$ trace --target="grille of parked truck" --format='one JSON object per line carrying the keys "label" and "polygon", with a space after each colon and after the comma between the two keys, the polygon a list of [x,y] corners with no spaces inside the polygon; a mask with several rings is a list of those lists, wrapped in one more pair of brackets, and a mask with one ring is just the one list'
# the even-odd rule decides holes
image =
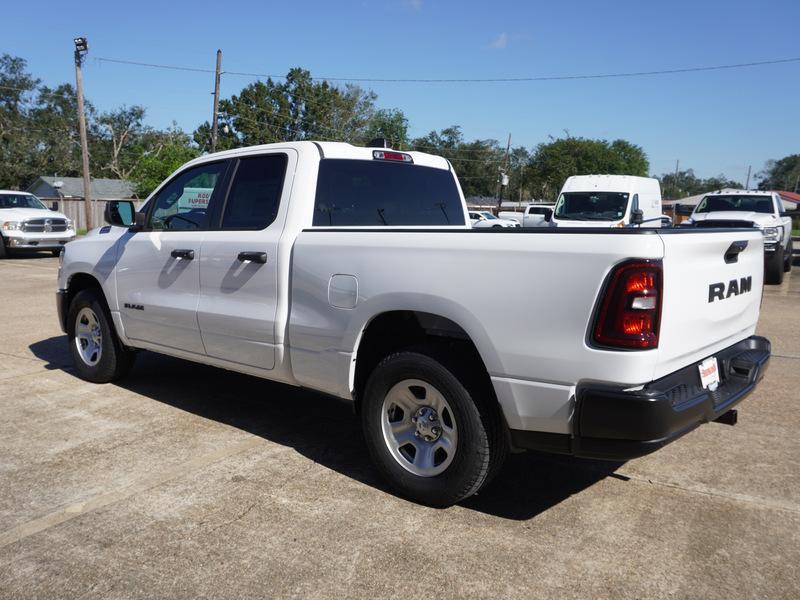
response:
{"label": "grille of parked truck", "polygon": [[[529,448],[587,457],[625,459],[651,452],[707,421],[731,420],[732,410],[762,379],[770,357],[770,342],[755,335],[763,282],[763,235],[755,229],[523,227],[473,229],[456,174],[447,159],[422,153],[357,147],[342,143],[291,142],[233,150],[205,156],[185,164],[156,189],[136,215],[128,202],[109,202],[105,213],[109,224],[66,246],[59,273],[57,304],[78,376],[101,384],[126,376],[139,349],[149,350],[347,398],[360,416],[367,447],[379,471],[400,494],[429,505],[446,506],[478,492],[499,471],[509,450]],[[529,328],[509,314],[546,314]]]}
{"label": "grille of parked truck", "polygon": [[38,197],[25,192],[0,190],[0,258],[4,258],[10,253],[26,252],[48,250],[57,256],[65,244],[76,237],[72,221],[63,214],[49,209]]}

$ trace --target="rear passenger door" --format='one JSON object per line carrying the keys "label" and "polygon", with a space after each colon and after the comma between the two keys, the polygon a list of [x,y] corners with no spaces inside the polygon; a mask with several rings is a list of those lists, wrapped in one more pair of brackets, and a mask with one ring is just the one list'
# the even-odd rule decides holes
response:
{"label": "rear passenger door", "polygon": [[205,237],[200,268],[200,299],[198,309],[198,320],[204,346],[209,356],[239,364],[264,369],[273,369],[275,365],[275,346],[279,342],[276,330],[276,316],[278,312],[279,273],[282,263],[278,256],[279,243],[286,217],[291,183],[297,160],[296,151],[288,150],[239,158],[232,167],[232,175],[225,200],[218,212],[216,225]]}

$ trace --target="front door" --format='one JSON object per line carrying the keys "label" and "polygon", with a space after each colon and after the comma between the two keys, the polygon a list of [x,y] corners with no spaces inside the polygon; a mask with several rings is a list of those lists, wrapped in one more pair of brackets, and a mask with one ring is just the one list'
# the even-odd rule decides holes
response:
{"label": "front door", "polygon": [[206,164],[184,170],[163,186],[148,202],[146,229],[127,236],[123,239],[116,269],[117,295],[125,334],[129,339],[199,354],[205,353],[197,321],[202,245],[209,226],[212,205],[221,194],[221,184],[228,166],[227,160]]}
{"label": "front door", "polygon": [[278,286],[280,261],[278,251],[297,156],[294,149],[240,158],[231,167],[232,176],[228,194],[220,213],[219,224],[204,239],[200,269],[200,297],[198,309],[198,319],[206,352],[210,356],[239,364],[265,369],[273,369],[275,364],[275,348],[277,343],[276,318],[278,307]]}

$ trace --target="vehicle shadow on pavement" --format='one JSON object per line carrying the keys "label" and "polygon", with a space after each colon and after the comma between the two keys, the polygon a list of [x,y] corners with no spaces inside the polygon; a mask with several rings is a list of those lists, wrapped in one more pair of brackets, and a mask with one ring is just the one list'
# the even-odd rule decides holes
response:
{"label": "vehicle shadow on pavement", "polygon": [[[317,463],[367,485],[391,494],[372,466],[361,432],[359,419],[347,401],[315,392],[149,352],[141,352],[130,375],[119,383],[111,384],[195,415],[225,424],[289,447]],[[461,503],[462,507],[507,519],[520,520],[530,519],[609,476],[623,478],[613,473],[621,463],[591,461],[532,452],[511,455],[505,467],[482,493]],[[45,368],[73,372],[65,335],[33,343],[30,348],[34,355],[47,363]]]}

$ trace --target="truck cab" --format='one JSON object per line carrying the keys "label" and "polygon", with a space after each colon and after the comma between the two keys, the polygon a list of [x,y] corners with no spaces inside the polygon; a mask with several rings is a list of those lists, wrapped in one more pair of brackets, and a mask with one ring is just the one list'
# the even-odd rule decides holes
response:
{"label": "truck cab", "polygon": [[550,225],[554,227],[624,227],[636,222],[637,211],[641,211],[642,227],[660,227],[662,220],[661,197],[660,185],[658,179],[624,175],[582,175],[569,177],[565,182],[555,206]]}
{"label": "truck cab", "polygon": [[791,217],[786,213],[780,196],[776,192],[766,191],[726,189],[707,194],[697,205],[685,225],[703,228],[736,227],[753,227],[759,229],[764,237],[765,280],[767,284],[782,284],[784,274],[791,271],[793,250],[791,233],[792,225]]}

